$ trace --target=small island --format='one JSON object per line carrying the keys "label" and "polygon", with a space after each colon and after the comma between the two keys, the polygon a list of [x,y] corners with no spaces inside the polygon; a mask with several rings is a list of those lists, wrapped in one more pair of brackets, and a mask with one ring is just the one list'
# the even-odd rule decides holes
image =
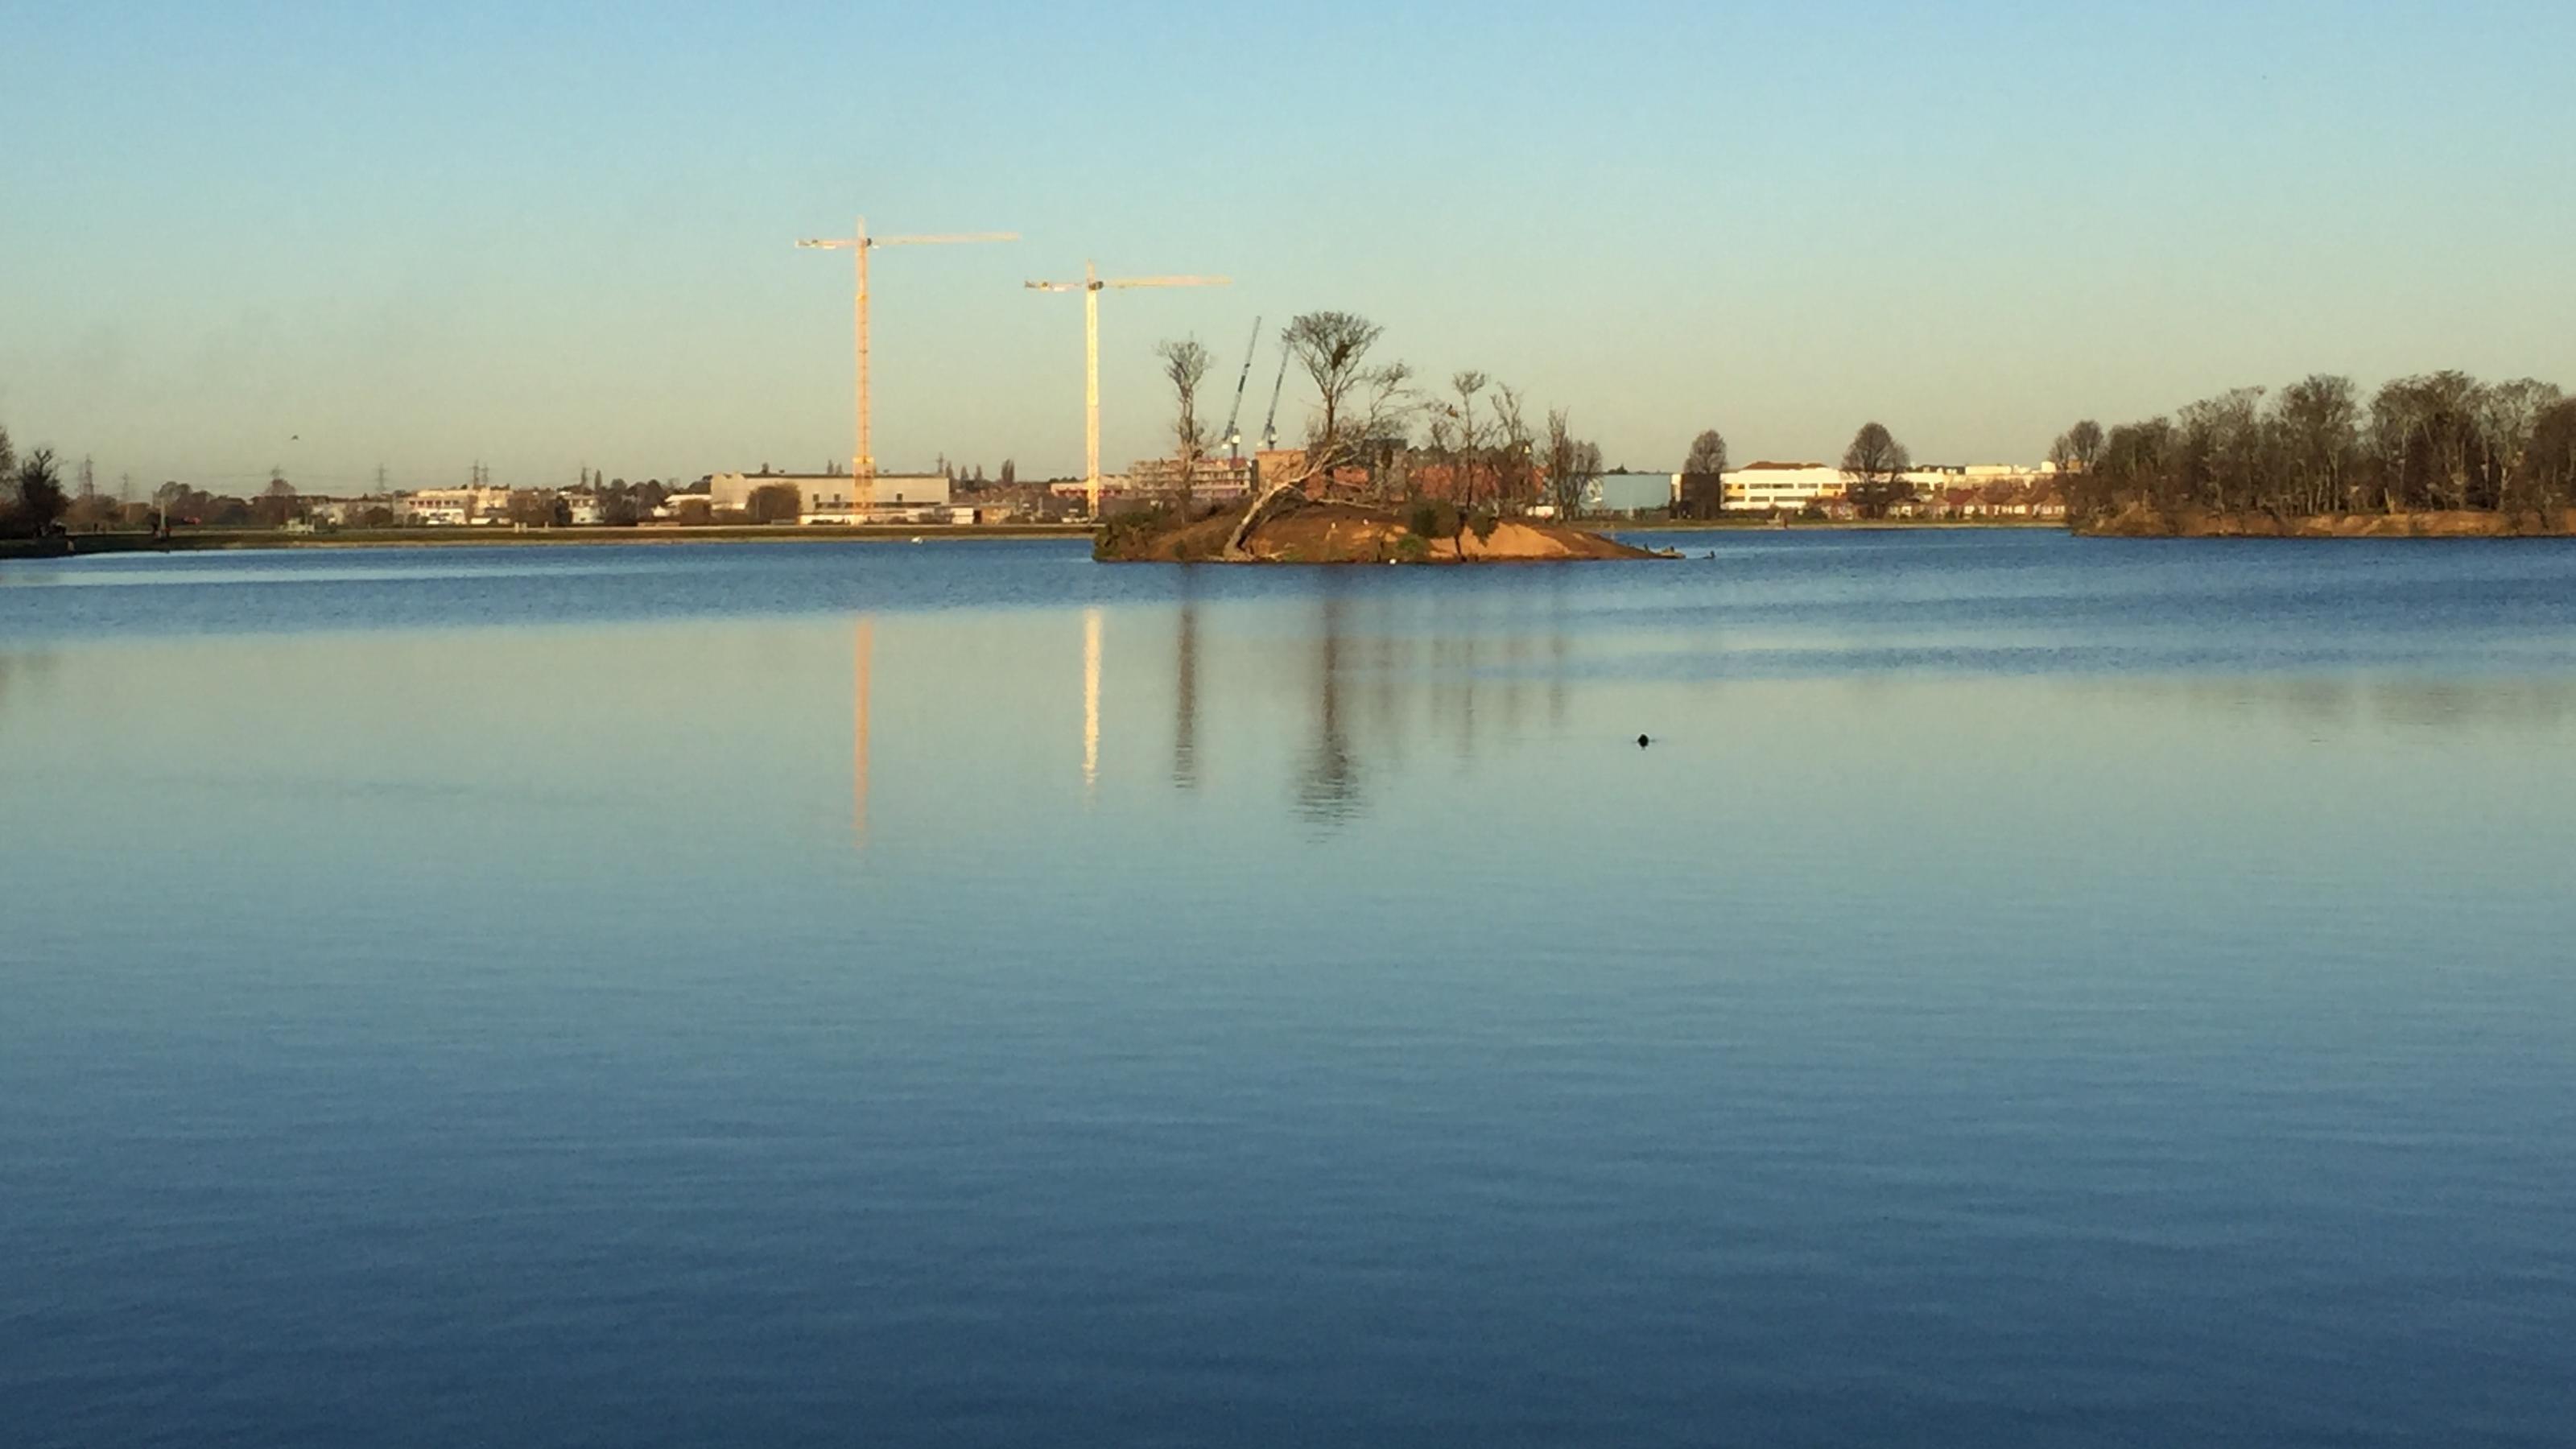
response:
{"label": "small island", "polygon": [[1105,562],[1324,564],[1450,564],[1563,562],[1669,557],[1583,529],[1543,520],[1503,517],[1490,511],[1463,515],[1453,504],[1425,502],[1405,511],[1350,502],[1310,500],[1294,489],[1279,489],[1246,509],[1225,508],[1196,513],[1162,510],[1111,518],[1095,535],[1094,557]]}
{"label": "small island", "polygon": [[[1196,405],[1212,359],[1197,340],[1166,341],[1157,349],[1174,401],[1172,458],[1156,462],[1176,484],[1157,507],[1103,517],[1095,535],[1094,558],[1109,562],[1322,564],[1560,562],[1670,557],[1566,524],[1601,471],[1600,448],[1574,435],[1562,408],[1533,423],[1520,393],[1478,370],[1457,371],[1443,389],[1423,389],[1408,365],[1367,361],[1382,329],[1356,314],[1324,310],[1300,315],[1281,333],[1282,377],[1293,362],[1311,383],[1317,400],[1303,446],[1281,449],[1265,426],[1265,447],[1250,461],[1211,456],[1211,442],[1238,443],[1234,417],[1212,440]],[[1202,497],[1193,490],[1202,477],[1234,489],[1228,497]]]}

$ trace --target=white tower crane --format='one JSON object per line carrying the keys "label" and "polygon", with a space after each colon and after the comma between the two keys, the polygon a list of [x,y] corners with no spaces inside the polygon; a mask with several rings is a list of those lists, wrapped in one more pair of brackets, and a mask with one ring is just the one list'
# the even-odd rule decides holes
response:
{"label": "white tower crane", "polygon": [[1090,513],[1096,521],[1100,515],[1102,483],[1099,455],[1098,300],[1102,290],[1159,287],[1217,286],[1230,284],[1226,277],[1168,276],[1110,279],[1099,278],[1094,265],[1087,260],[1085,278],[1079,282],[1028,281],[1025,286],[1032,290],[1047,292],[1083,292],[1085,301],[1086,389],[1086,489]]}

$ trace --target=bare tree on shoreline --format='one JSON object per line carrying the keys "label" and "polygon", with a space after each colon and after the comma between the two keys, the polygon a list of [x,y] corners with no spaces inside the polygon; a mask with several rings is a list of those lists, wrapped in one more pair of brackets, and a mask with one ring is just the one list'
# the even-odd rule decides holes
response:
{"label": "bare tree on shoreline", "polygon": [[1902,478],[1911,467],[1910,453],[1883,424],[1871,420],[1858,430],[1842,459],[1841,470],[1847,477],[1846,495],[1865,517],[1882,517],[1892,505],[1911,495],[1912,489]]}
{"label": "bare tree on shoreline", "polygon": [[1591,485],[1601,474],[1602,458],[1598,444],[1576,437],[1571,430],[1569,409],[1552,409],[1547,416],[1547,486],[1559,519],[1569,519],[1579,514]]}
{"label": "bare tree on shoreline", "polygon": [[1729,456],[1726,440],[1717,429],[1711,428],[1700,432],[1692,442],[1681,471],[1686,474],[1707,475],[1721,475],[1727,471]]}

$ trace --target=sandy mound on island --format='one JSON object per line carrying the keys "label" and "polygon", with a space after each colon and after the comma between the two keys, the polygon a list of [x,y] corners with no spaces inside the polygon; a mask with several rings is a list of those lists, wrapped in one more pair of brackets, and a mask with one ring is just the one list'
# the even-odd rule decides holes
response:
{"label": "sandy mound on island", "polygon": [[1113,561],[1299,563],[1308,564],[1551,562],[1661,557],[1580,528],[1526,520],[1500,520],[1486,539],[1469,530],[1457,538],[1417,539],[1405,521],[1389,511],[1339,503],[1303,503],[1264,519],[1245,539],[1243,556],[1228,557],[1225,545],[1243,514],[1234,508],[1186,523],[1167,519],[1110,525],[1095,542],[1096,557]]}

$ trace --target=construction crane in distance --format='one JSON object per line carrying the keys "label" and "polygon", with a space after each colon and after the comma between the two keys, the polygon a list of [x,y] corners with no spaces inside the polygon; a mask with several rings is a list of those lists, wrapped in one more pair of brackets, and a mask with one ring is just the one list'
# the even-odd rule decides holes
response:
{"label": "construction crane in distance", "polygon": [[1291,355],[1289,349],[1283,344],[1279,370],[1274,382],[1274,389],[1263,431],[1263,448],[1266,452],[1277,447],[1276,417],[1284,382],[1284,378]]}
{"label": "construction crane in distance", "polygon": [[1241,436],[1238,421],[1250,370],[1257,347],[1262,318],[1256,316],[1247,345],[1246,355],[1238,381],[1238,386],[1228,418],[1223,439],[1229,450],[1229,459],[1239,459]]}
{"label": "construction crane in distance", "polygon": [[852,473],[862,520],[874,504],[875,461],[872,452],[871,421],[869,307],[869,252],[877,247],[1008,241],[1018,239],[1016,233],[1004,232],[870,237],[863,217],[859,217],[851,237],[832,239],[802,239],[795,242],[799,249],[846,249],[855,252],[856,286],[854,303],[855,423]]}
{"label": "construction crane in distance", "polygon": [[1167,276],[1112,279],[1100,278],[1093,263],[1086,261],[1085,278],[1078,282],[1029,281],[1024,285],[1031,290],[1046,292],[1082,292],[1085,300],[1086,369],[1086,490],[1091,518],[1099,519],[1102,487],[1099,457],[1098,300],[1102,290],[1163,287],[1218,286],[1231,284],[1229,277]]}

